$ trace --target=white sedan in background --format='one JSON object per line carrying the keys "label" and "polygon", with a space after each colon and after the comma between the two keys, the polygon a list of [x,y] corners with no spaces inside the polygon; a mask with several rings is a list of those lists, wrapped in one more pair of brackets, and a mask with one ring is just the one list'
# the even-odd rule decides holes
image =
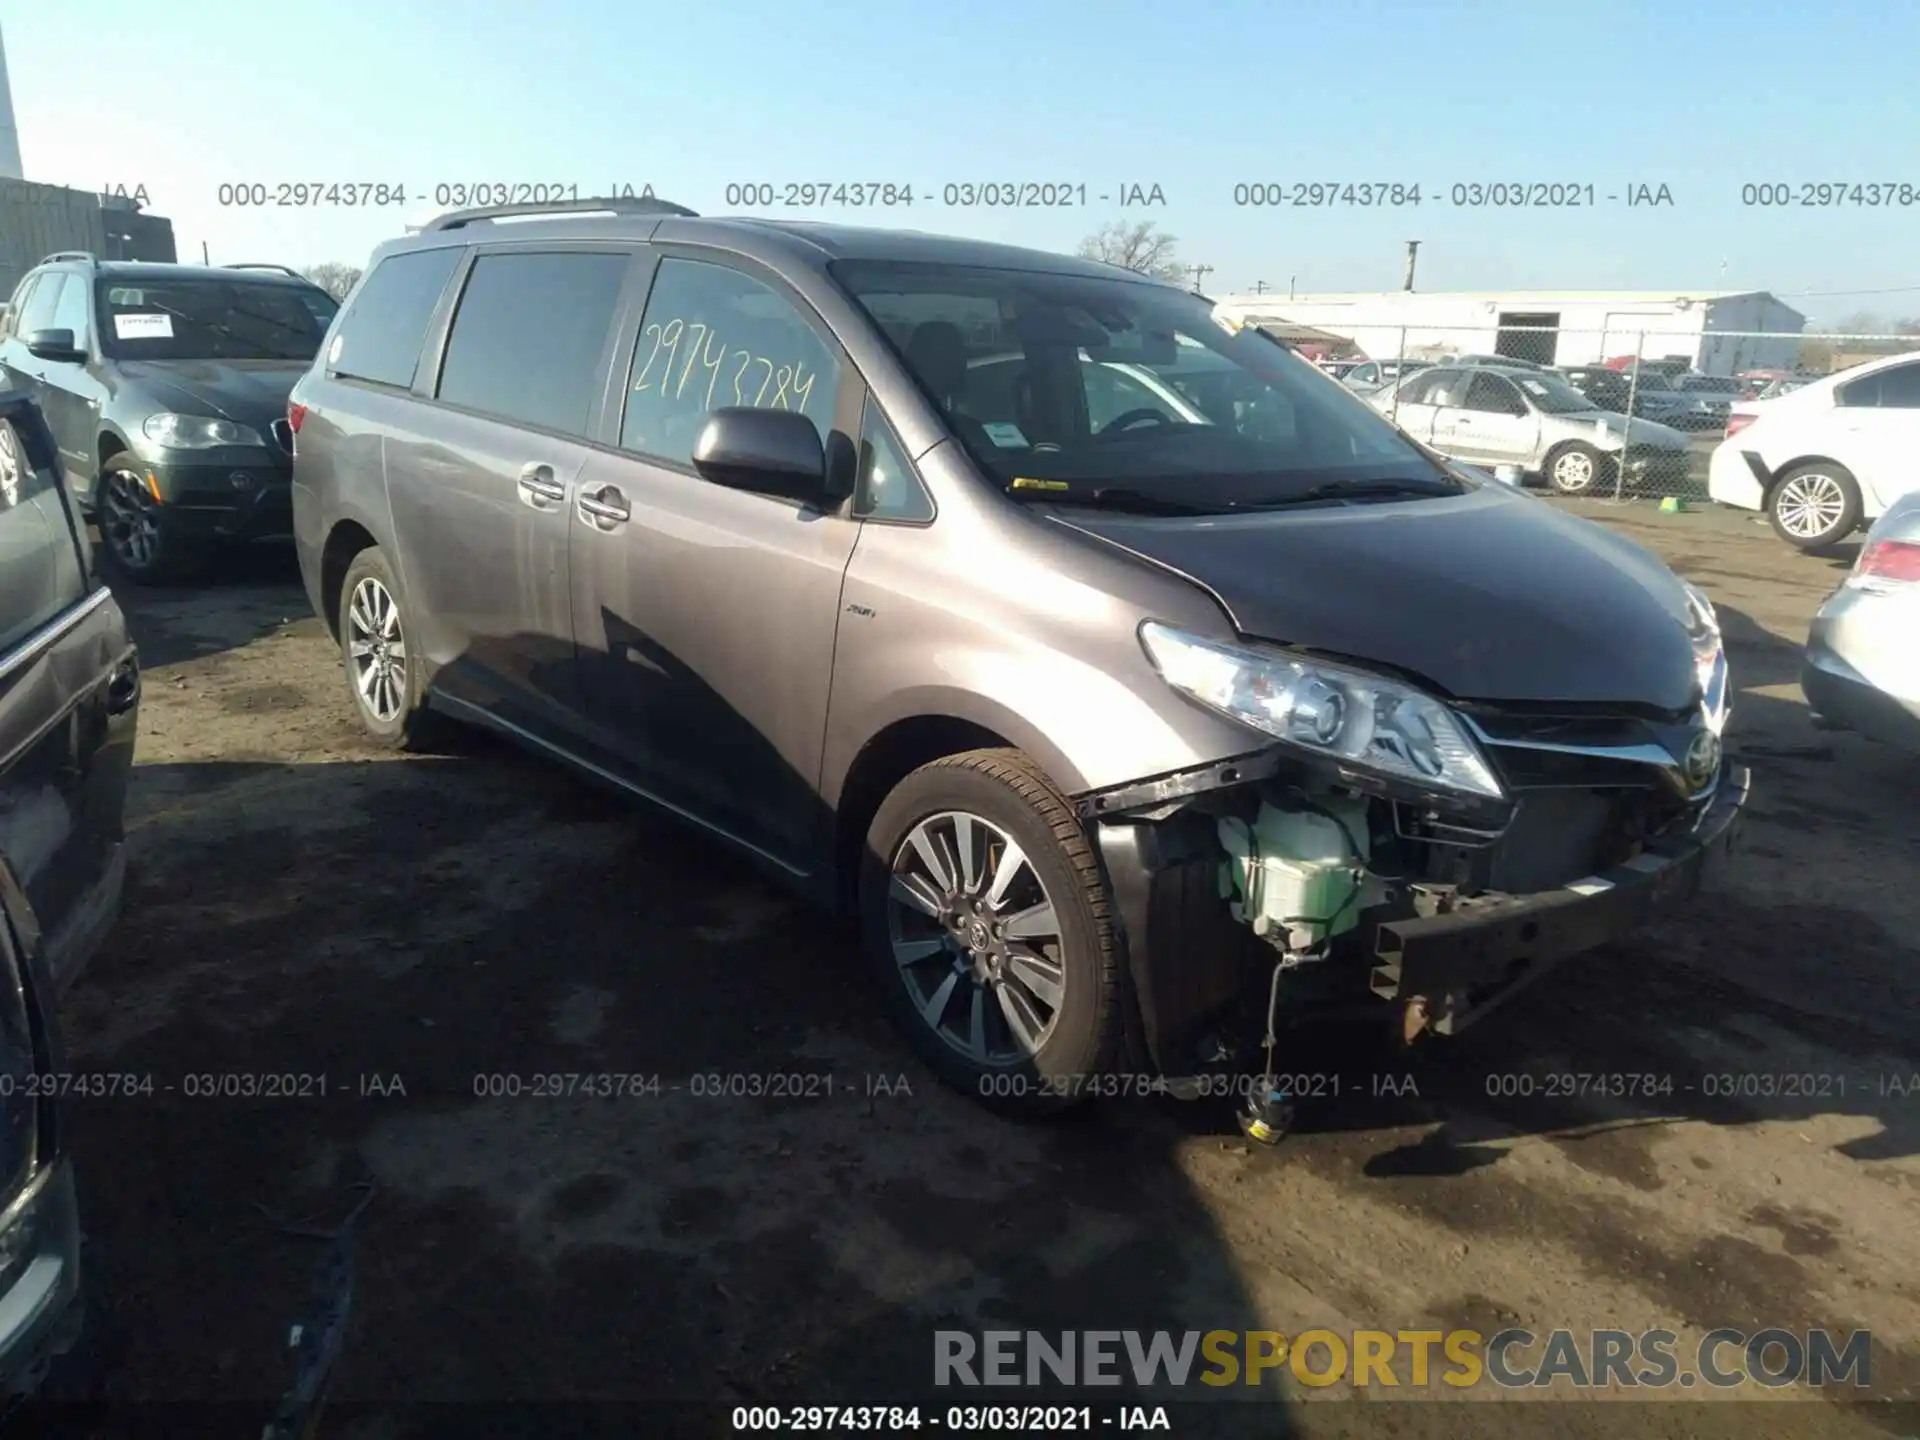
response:
{"label": "white sedan in background", "polygon": [[1710,457],[1709,494],[1716,503],[1767,513],[1780,537],[1803,550],[1818,551],[1832,545],[1881,515],[1900,497],[1920,487],[1920,353],[1908,352],[1859,365],[1764,402],[1743,402],[1730,412],[1725,438]]}

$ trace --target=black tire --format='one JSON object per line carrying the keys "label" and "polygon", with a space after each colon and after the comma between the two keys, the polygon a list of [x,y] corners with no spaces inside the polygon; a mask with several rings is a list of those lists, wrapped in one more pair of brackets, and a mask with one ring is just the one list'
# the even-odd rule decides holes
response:
{"label": "black tire", "polygon": [[[345,573],[338,599],[338,624],[344,682],[356,716],[367,734],[384,747],[397,750],[422,748],[434,727],[426,705],[420,665],[408,647],[414,633],[390,566],[379,547],[369,547],[356,555]],[[373,634],[385,637],[388,679],[372,685],[370,694],[361,685],[366,676],[362,658],[355,649]],[[391,605],[392,626],[381,626],[387,612],[376,600],[376,591]],[[400,649],[395,678],[391,645],[397,637]],[[363,661],[373,663],[380,657],[367,656]],[[366,604],[357,609],[357,597]]]}
{"label": "black tire", "polygon": [[1858,482],[1845,467],[1829,462],[1808,462],[1794,466],[1782,474],[1767,495],[1767,513],[1777,535],[1788,543],[1809,553],[1823,551],[1849,536],[1861,523],[1863,506]]}
{"label": "black tire", "polygon": [[[1083,1079],[1108,1073],[1123,1050],[1125,994],[1108,890],[1096,856],[1076,814],[1032,760],[1016,749],[970,751],[933,762],[909,774],[882,802],[869,829],[859,880],[863,944],[895,1023],[940,1080],[996,1111],[1033,1117],[1067,1108],[1084,1096]],[[1051,904],[1057,944],[1032,947],[1059,975],[1059,999],[1039,1044],[1026,1054],[984,1063],[941,1034],[916,1002],[929,991],[939,994],[941,967],[993,962],[966,958],[956,939],[950,958],[936,955],[911,969],[895,957],[895,937],[909,922],[938,937],[940,923],[893,900],[894,868],[917,825],[959,811],[1000,831],[1025,853],[1028,866],[1006,891],[1006,916],[1036,893],[1026,885],[1029,875]],[[1015,1033],[1002,1005],[985,997],[1012,990],[1029,1012],[1040,991],[1025,987],[1014,964],[1007,964],[991,990],[955,975],[954,997],[980,992],[985,1023],[1011,1045]],[[973,1015],[969,999],[942,1013],[957,1014]],[[989,841],[982,851],[986,875],[994,853]]]}
{"label": "black tire", "polygon": [[145,585],[179,584],[203,578],[210,566],[212,547],[198,538],[189,539],[180,533],[177,517],[151,497],[137,457],[122,451],[109,458],[102,467],[92,502],[106,560],[116,573],[133,583]]}
{"label": "black tire", "polygon": [[1556,447],[1547,457],[1542,469],[1543,476],[1554,491],[1566,495],[1589,495],[1601,486],[1608,472],[1609,460],[1597,447],[1576,440]]}

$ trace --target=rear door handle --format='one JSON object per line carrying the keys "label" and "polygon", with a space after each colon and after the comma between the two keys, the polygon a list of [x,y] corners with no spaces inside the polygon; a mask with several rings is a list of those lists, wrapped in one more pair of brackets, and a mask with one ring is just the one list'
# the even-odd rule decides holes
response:
{"label": "rear door handle", "polygon": [[618,487],[608,484],[589,490],[582,490],[577,498],[577,506],[583,522],[604,532],[630,520],[631,512],[627,499]]}
{"label": "rear door handle", "polygon": [[517,483],[523,500],[534,508],[541,509],[564,503],[567,497],[567,486],[556,479],[552,467],[542,463],[532,463],[523,468]]}

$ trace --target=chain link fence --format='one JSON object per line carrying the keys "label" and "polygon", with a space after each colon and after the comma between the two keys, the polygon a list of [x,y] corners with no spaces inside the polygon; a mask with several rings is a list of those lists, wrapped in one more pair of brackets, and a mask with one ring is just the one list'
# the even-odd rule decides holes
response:
{"label": "chain link fence", "polygon": [[1458,459],[1489,468],[1515,467],[1532,483],[1595,497],[1707,499],[1709,456],[1725,437],[1731,411],[1760,406],[1806,383],[1885,355],[1920,351],[1920,336],[1857,333],[1396,324],[1353,324],[1296,348],[1327,365],[1416,439]]}

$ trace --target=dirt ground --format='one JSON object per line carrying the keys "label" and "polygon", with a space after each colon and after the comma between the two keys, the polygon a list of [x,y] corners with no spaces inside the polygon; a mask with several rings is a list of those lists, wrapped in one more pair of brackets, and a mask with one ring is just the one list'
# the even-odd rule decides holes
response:
{"label": "dirt ground", "polygon": [[[927,1389],[934,1329],[1588,1328],[1870,1328],[1876,1396],[1920,1395],[1920,761],[1811,727],[1794,678],[1808,620],[1847,561],[1798,556],[1746,517],[1594,503],[1582,509],[1660,550],[1720,606],[1737,686],[1731,745],[1756,775],[1744,851],[1733,874],[1689,916],[1562,970],[1485,1028],[1419,1060],[1412,1093],[1377,1095],[1378,1056],[1341,1033],[1283,1068],[1341,1071],[1344,1092],[1271,1153],[1241,1143],[1224,1108],[1112,1100],[1061,1124],[1021,1128],[941,1090],[894,1039],[842,936],[702,839],[477,735],[431,757],[389,758],[359,739],[333,651],[283,555],[258,555],[207,591],[125,593],[149,676],[129,822],[136,864],[123,923],[68,1004],[74,1067],[153,1077],[155,1094],[72,1104],[93,1304],[88,1356],[102,1396],[270,1402],[289,1379],[283,1344],[321,1248],[273,1221],[331,1223],[372,1183],[337,1394],[345,1401],[675,1397],[714,1402],[869,1403]],[[1888,1419],[1813,1400],[1772,1405],[1757,1427],[1747,1405],[1561,1404],[1552,1434],[1875,1434]],[[1182,1433],[1439,1436],[1466,1433],[1457,1404],[1336,1403],[1287,1381]],[[1560,1073],[1665,1075],[1673,1093],[1636,1101],[1496,1096]],[[696,1094],[705,1075],[794,1073],[832,1076],[833,1093],[774,1100]],[[535,1098],[536,1075],[607,1072],[660,1078],[654,1094]],[[303,1099],[200,1098],[186,1089],[205,1073],[309,1077]],[[1721,1077],[1814,1077],[1811,1095],[1727,1098]]]}

